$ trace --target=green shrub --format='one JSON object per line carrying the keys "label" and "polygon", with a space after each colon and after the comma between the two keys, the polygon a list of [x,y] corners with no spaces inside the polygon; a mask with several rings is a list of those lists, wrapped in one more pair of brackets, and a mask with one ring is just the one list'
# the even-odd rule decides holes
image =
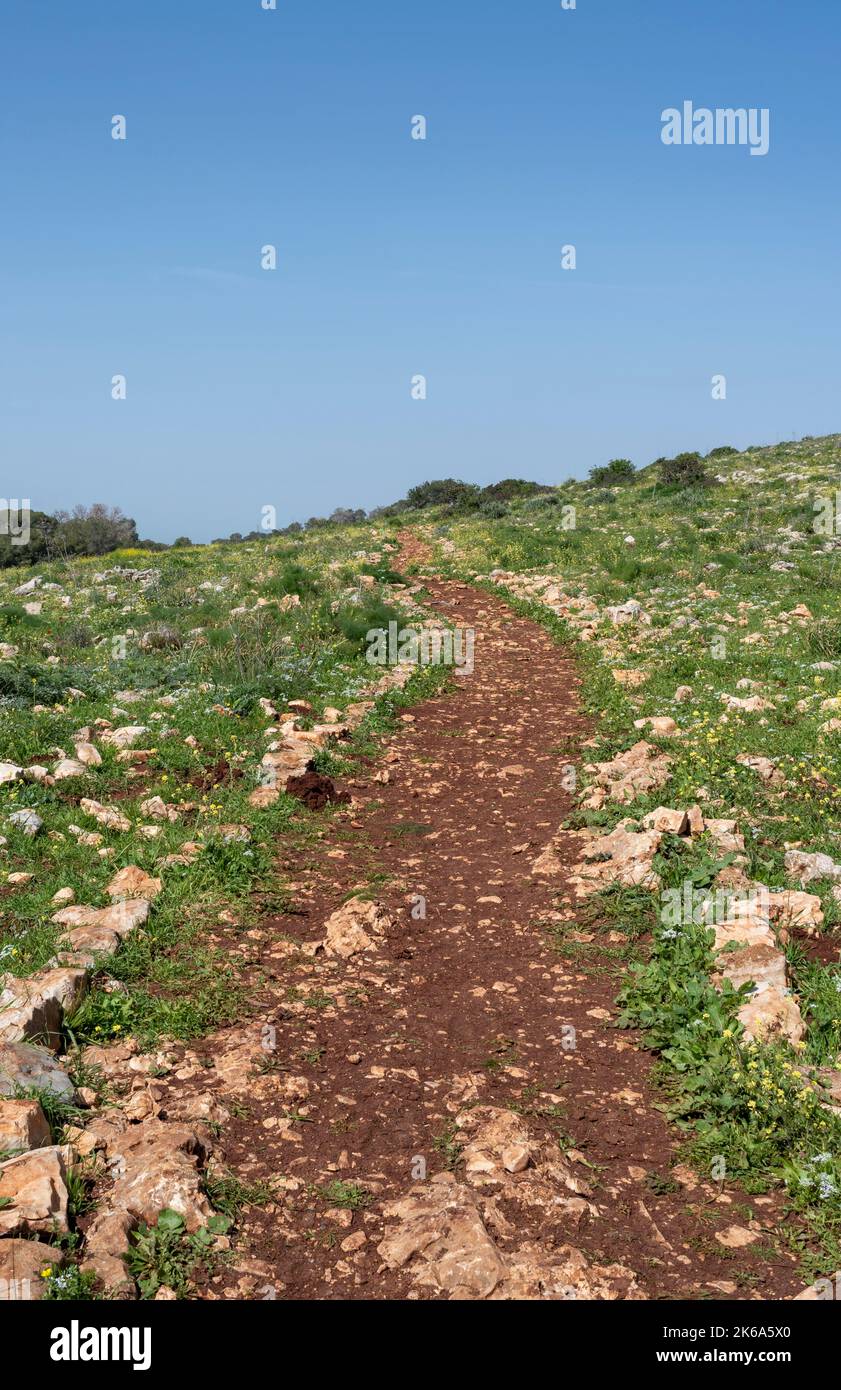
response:
{"label": "green shrub", "polygon": [[671,459],[663,459],[659,461],[660,475],[661,482],[666,485],[677,485],[681,487],[705,484],[708,480],[701,456],[696,452],[684,452]]}
{"label": "green shrub", "polygon": [[595,467],[590,471],[590,480],[596,487],[607,487],[630,480],[634,476],[635,468],[630,459],[618,458],[610,461],[607,465]]}

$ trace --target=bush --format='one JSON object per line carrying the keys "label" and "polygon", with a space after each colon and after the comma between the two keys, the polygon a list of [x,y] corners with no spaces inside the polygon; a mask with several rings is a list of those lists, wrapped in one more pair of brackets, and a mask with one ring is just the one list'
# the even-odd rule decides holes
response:
{"label": "bush", "polygon": [[411,510],[418,510],[441,505],[464,508],[478,505],[481,490],[475,485],[451,478],[427,481],[410,489],[405,500],[405,506]]}
{"label": "bush", "polygon": [[532,497],[539,493],[549,492],[550,488],[546,485],[521,479],[510,478],[488,485],[480,490],[483,500],[509,501],[524,497]]}
{"label": "bush", "polygon": [[696,452],[684,452],[671,459],[659,459],[660,481],[665,485],[676,485],[684,487],[694,485],[704,485],[709,481],[700,455]]}
{"label": "bush", "polygon": [[595,486],[608,487],[629,480],[634,476],[635,468],[630,459],[618,458],[610,461],[607,465],[593,468],[590,472],[590,480]]}

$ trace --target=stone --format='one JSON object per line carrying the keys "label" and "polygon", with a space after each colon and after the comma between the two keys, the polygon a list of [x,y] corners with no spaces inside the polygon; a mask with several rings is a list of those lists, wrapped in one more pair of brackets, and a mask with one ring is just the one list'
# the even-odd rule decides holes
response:
{"label": "stone", "polygon": [[793,1044],[800,1042],[805,1034],[805,1027],[796,1000],[788,993],[784,994],[774,988],[759,989],[738,1011],[738,1019],[744,1028],[746,1037],[750,1040],[773,1040],[783,1037]]}
{"label": "stone", "polygon": [[620,605],[608,606],[604,611],[614,626],[637,622],[645,624],[650,624],[651,619],[644,611],[641,604],[636,600],[630,599]]}
{"label": "stone", "polygon": [[689,821],[687,812],[660,806],[643,818],[643,826],[647,829],[654,830],[679,836],[685,836],[689,830]]}
{"label": "stone", "polygon": [[54,781],[53,776],[45,766],[35,764],[25,768],[23,774],[26,780],[47,785],[52,785]]}
{"label": "stone", "polygon": [[88,767],[81,760],[70,758],[66,758],[58,760],[53,768],[52,776],[56,782],[79,776],[87,775]]}
{"label": "stone", "polygon": [[215,833],[221,838],[224,843],[230,843],[234,842],[245,843],[251,840],[251,833],[247,826],[237,823],[228,823],[218,825],[215,829]]}
{"label": "stone", "polygon": [[414,1271],[415,1283],[445,1294],[452,1299],[480,1300],[489,1297],[506,1276],[506,1264],[485,1227],[475,1197],[449,1174],[438,1174],[427,1183],[411,1188],[407,1196],[384,1205],[384,1216],[399,1223],[395,1230],[388,1233],[377,1248],[385,1264],[391,1269],[420,1264]]}
{"label": "stone", "polygon": [[144,899],[126,899],[114,903],[111,907],[99,909],[81,905],[72,905],[54,914],[51,919],[55,924],[70,927],[59,937],[59,945],[77,954],[79,964],[92,965],[99,956],[111,956],[125,937],[147,921],[150,903]]}
{"label": "stone", "polygon": [[168,1207],[180,1213],[188,1230],[193,1231],[206,1224],[214,1212],[202,1190],[200,1166],[209,1154],[209,1145],[187,1124],[166,1122],[153,1117],[129,1126],[123,1133],[110,1137],[107,1146],[107,1165],[115,1180],[102,1216],[107,1212],[121,1212],[127,1214],[135,1224],[141,1220],[153,1225],[160,1211]]}
{"label": "stone", "polygon": [[378,1252],[388,1269],[405,1269],[418,1287],[453,1301],[500,1301],[641,1298],[631,1271],[619,1265],[591,1266],[581,1252],[566,1244],[552,1249],[551,1255],[530,1243],[502,1254],[491,1237],[476,1194],[445,1172],[411,1188],[404,1197],[386,1203],[382,1211],[387,1220],[396,1222],[378,1246]]}
{"label": "stone", "polygon": [[732,1225],[726,1229],[715,1233],[715,1239],[722,1245],[730,1249],[739,1249],[744,1248],[756,1242],[761,1236],[761,1231],[753,1231],[738,1225]]}
{"label": "stone", "polygon": [[9,1206],[0,1204],[0,1236],[18,1236],[33,1233],[51,1234],[55,1230],[68,1232],[68,1193],[66,1183],[65,1150],[59,1146],[51,1146],[17,1156],[0,1164],[0,1198],[11,1198]]}
{"label": "stone", "polygon": [[787,873],[802,884],[826,878],[841,883],[841,864],[836,863],[829,854],[821,853],[810,853],[797,850],[790,850],[785,853],[784,864]]}
{"label": "stone", "polygon": [[[594,781],[597,787],[604,787],[611,799],[626,804],[664,784],[669,774],[670,760],[667,755],[657,753],[653,746],[641,740],[623,753],[609,761],[586,765],[585,770],[594,774]],[[582,804],[588,806],[586,799]]]}
{"label": "stone", "polygon": [[75,1099],[75,1088],[70,1078],[53,1055],[42,1048],[22,1043],[0,1044],[0,1096],[11,1096],[19,1089],[35,1089],[47,1092],[65,1103],[72,1104]]}
{"label": "stone", "polygon": [[501,1182],[507,1174],[522,1172],[527,1168],[539,1151],[539,1145],[531,1136],[525,1121],[514,1112],[491,1106],[481,1106],[460,1113],[455,1124],[465,1140],[462,1155],[466,1181],[473,1183]]}
{"label": "stone", "polygon": [[638,687],[645,683],[648,678],[647,672],[636,669],[623,669],[613,669],[611,673],[615,681],[622,686],[632,687]]}
{"label": "stone", "polygon": [[40,1241],[8,1236],[0,1242],[0,1301],[17,1301],[26,1302],[40,1300],[46,1291],[45,1271],[60,1270],[66,1257],[60,1247],[52,1246]]}
{"label": "stone", "polygon": [[773,761],[763,756],[744,754],[739,754],[736,759],[737,763],[756,772],[762,781],[773,787],[785,785],[785,776],[778,769]]}
{"label": "stone", "polygon": [[265,786],[261,786],[251,792],[248,799],[250,805],[258,809],[263,809],[275,803],[279,798],[281,794],[280,789]]}
{"label": "stone", "polygon": [[302,776],[310,766],[314,750],[311,744],[296,744],[292,746],[266,752],[261,761],[260,781],[264,786],[283,789],[288,778]]}
{"label": "stone", "polygon": [[164,802],[160,796],[155,796],[140,802],[140,810],[142,814],[157,819],[166,820],[171,823],[176,823],[180,818],[180,811],[176,806]]}
{"label": "stone", "polygon": [[326,934],[324,944],[326,954],[346,959],[364,950],[376,949],[375,935],[382,936],[392,924],[392,919],[382,906],[374,902],[363,902],[358,899],[351,899],[330,916],[325,925]]}
{"label": "stone", "polygon": [[105,731],[101,736],[100,742],[122,750],[130,747],[137,742],[138,738],[150,732],[148,726],[138,725],[128,725]]}
{"label": "stone", "polygon": [[60,967],[44,970],[32,977],[22,979],[6,976],[5,985],[0,991],[0,1043],[16,1043],[35,1038],[44,1038],[50,1046],[56,1047],[60,1044],[62,1019],[76,1008],[87,990],[89,974],[85,969]]}
{"label": "stone", "polygon": [[752,944],[763,944],[776,950],[776,939],[767,919],[758,915],[751,917],[736,917],[714,923],[714,950],[718,952],[731,943],[747,945]]}
{"label": "stone", "polygon": [[137,1223],[128,1213],[120,1211],[96,1215],[86,1233],[82,1271],[94,1274],[113,1297],[136,1298],[136,1289],[122,1256],[129,1249],[129,1238]]}
{"label": "stone", "polygon": [[86,766],[94,767],[102,765],[102,758],[97,748],[89,741],[83,740],[76,744],[75,750],[76,756],[79,762]]}
{"label": "stone", "polygon": [[0,785],[4,785],[15,781],[23,775],[23,768],[10,762],[0,762]]}
{"label": "stone", "polygon": [[127,899],[154,899],[162,890],[162,880],[150,876],[137,866],[129,865],[118,871],[106,887],[107,894],[115,901]]}
{"label": "stone", "polygon": [[88,847],[95,848],[102,845],[104,837],[98,832],[88,832],[73,824],[68,825],[68,833],[72,834],[77,840],[79,844]]}
{"label": "stone", "polygon": [[8,823],[17,827],[28,837],[34,837],[42,829],[44,822],[38,813],[31,809],[27,808],[12,812],[8,818]]}
{"label": "stone", "polygon": [[794,1301],[836,1301],[838,1297],[838,1292],[841,1288],[841,1270],[826,1278],[821,1278],[795,1296]]}
{"label": "stone", "polygon": [[823,923],[824,915],[821,905],[821,899],[816,895],[794,890],[766,891],[764,898],[771,920],[780,928],[818,929]]}
{"label": "stone", "polygon": [[757,941],[736,950],[724,952],[718,959],[717,964],[721,977],[730,981],[735,988],[748,983],[767,986],[782,995],[787,987],[786,965],[785,956],[776,946],[763,941]]}
{"label": "stone", "polygon": [[655,716],[638,719],[634,721],[634,728],[641,730],[647,727],[654,736],[667,737],[678,735],[680,731],[674,719],[670,717]]}
{"label": "stone", "polygon": [[121,831],[131,830],[131,823],[126,816],[114,807],[105,806],[94,800],[87,798],[82,798],[80,804],[82,810],[106,828]]}
{"label": "stone", "polygon": [[725,704],[728,710],[741,710],[745,712],[758,712],[775,708],[774,704],[761,696],[755,695],[745,698],[738,697],[723,693],[720,698]]}
{"label": "stone", "polygon": [[639,886],[656,889],[661,881],[653,868],[653,860],[662,840],[661,831],[649,830],[641,833],[628,830],[628,821],[623,821],[609,835],[597,836],[585,843],[582,862],[576,865],[570,880],[578,896],[591,894],[612,883],[618,883],[624,886]]}
{"label": "stone", "polygon": [[40,1101],[33,1099],[0,1099],[0,1153],[7,1154],[39,1148],[50,1143],[51,1137],[49,1128]]}
{"label": "stone", "polygon": [[717,848],[724,853],[743,853],[745,849],[744,836],[736,830],[736,820],[724,819],[705,818],[704,823],[705,832],[711,836]]}

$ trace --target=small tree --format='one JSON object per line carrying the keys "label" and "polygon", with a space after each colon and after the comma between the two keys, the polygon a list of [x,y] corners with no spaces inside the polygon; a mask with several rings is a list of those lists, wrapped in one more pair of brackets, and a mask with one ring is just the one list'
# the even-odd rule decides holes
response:
{"label": "small tree", "polygon": [[706,484],[708,479],[701,456],[696,452],[684,452],[671,459],[664,459],[660,461],[660,481],[666,485],[677,485],[685,487]]}
{"label": "small tree", "polygon": [[453,478],[426,481],[410,489],[405,500],[406,507],[415,510],[440,505],[446,505],[454,507],[478,506],[480,490],[476,485],[468,484]]}
{"label": "small tree", "polygon": [[629,480],[634,476],[635,470],[634,464],[628,459],[624,458],[612,459],[607,465],[593,468],[590,473],[590,480],[595,486],[604,487],[610,487]]}
{"label": "small tree", "polygon": [[56,513],[57,526],[55,536],[56,548],[68,554],[97,556],[118,548],[137,545],[139,540],[134,519],[126,518],[119,507],[109,507],[100,502],[87,507],[80,505],[76,506],[71,513],[63,512]]}

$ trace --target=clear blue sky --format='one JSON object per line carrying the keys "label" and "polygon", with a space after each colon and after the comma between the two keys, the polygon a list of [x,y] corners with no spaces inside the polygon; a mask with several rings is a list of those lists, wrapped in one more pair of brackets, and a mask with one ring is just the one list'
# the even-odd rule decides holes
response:
{"label": "clear blue sky", "polygon": [[[18,0],[0,18],[2,492],[46,509],[99,500],[120,504],[146,536],[199,539],[258,527],[262,505],[276,505],[280,525],[343,505],[374,507],[428,476],[454,475],[485,483],[511,474],[558,482],[619,454],[641,464],[678,449],[754,443],[839,430],[839,61],[841,13],[837,0],[578,0],[574,12],[551,0],[281,0],[273,13],[254,0]],[[697,105],[770,107],[771,150],[763,159],[742,148],[668,148],[660,142],[660,112],[689,98]],[[278,245],[278,271],[259,269],[263,244]],[[127,375],[127,401],[111,400],[111,376]],[[710,378],[727,375],[728,400],[712,401]],[[410,118],[427,116],[428,140],[410,139]],[[561,270],[563,244],[576,244],[578,270]],[[428,377],[428,399],[410,399],[413,374]],[[112,115],[127,117],[127,141],[111,140]]]}

